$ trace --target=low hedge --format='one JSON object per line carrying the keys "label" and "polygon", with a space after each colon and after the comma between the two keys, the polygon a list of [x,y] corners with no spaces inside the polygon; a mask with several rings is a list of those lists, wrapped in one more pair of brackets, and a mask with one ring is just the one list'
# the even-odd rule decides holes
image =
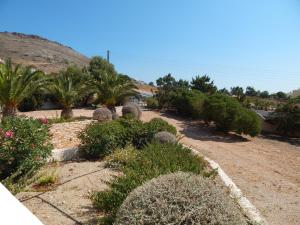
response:
{"label": "low hedge", "polygon": [[191,172],[197,174],[201,174],[205,176],[210,176],[210,174],[204,172],[207,164],[201,157],[192,154],[191,150],[180,145],[176,144],[160,144],[155,142],[148,145],[141,150],[137,152],[137,157],[125,162],[127,163],[122,168],[123,176],[116,178],[113,182],[109,184],[110,188],[109,190],[94,193],[92,197],[93,204],[97,209],[106,212],[108,217],[100,224],[112,224],[112,223],[119,208],[127,196],[132,190],[141,185],[146,181],[163,174],[173,173],[178,171]]}
{"label": "low hedge", "polygon": [[88,126],[78,135],[81,140],[81,144],[80,149],[84,157],[89,158],[101,158],[107,155],[113,151],[118,148],[123,148],[127,145],[131,144],[137,148],[141,148],[151,141],[156,133],[162,131],[167,131],[175,135],[176,133],[176,128],[165,121],[159,118],[155,118],[148,122],[144,123],[138,120],[131,117],[127,117],[125,118],[121,118],[117,120],[112,121],[103,123],[93,123]]}
{"label": "low hedge", "polygon": [[29,118],[21,117],[13,117],[9,118],[4,118],[0,124],[0,180],[9,179],[14,183],[18,182],[23,176],[30,176],[41,166],[45,163],[47,158],[51,155],[51,151],[53,147],[50,142],[48,131],[48,126],[40,122],[40,121]]}

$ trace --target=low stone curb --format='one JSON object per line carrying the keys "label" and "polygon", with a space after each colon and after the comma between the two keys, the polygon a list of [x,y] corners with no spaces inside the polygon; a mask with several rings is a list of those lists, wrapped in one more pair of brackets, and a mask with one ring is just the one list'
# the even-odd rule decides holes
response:
{"label": "low stone curb", "polygon": [[[268,225],[267,221],[262,217],[258,209],[244,196],[242,192],[232,180],[222,169],[219,164],[212,160],[207,157],[203,157],[209,164],[211,168],[217,170],[219,176],[223,182],[225,186],[229,189],[230,193],[230,194],[238,203],[241,208],[245,214],[250,220],[253,223],[259,225]],[[188,148],[195,154],[199,155],[198,151],[188,146],[184,145],[184,146]]]}
{"label": "low stone curb", "polygon": [[52,154],[48,161],[68,161],[73,160],[79,157],[79,148],[77,147],[70,147],[72,148],[55,149],[52,150]]}

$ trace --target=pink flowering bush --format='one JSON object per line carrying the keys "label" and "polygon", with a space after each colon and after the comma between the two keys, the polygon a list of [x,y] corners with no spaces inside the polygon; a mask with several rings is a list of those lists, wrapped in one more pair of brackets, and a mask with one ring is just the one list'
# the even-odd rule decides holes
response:
{"label": "pink flowering bush", "polygon": [[9,178],[13,178],[12,181],[17,182],[25,173],[27,176],[34,173],[40,166],[44,164],[51,153],[52,146],[49,140],[48,127],[42,123],[36,120],[24,117],[19,117],[15,118],[4,118],[0,124],[0,181]]}

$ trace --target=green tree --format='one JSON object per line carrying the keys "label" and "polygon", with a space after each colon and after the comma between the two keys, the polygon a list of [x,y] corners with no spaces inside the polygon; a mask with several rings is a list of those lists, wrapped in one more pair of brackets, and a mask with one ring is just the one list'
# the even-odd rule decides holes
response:
{"label": "green tree", "polygon": [[237,87],[232,87],[231,90],[231,95],[235,96],[236,97],[238,101],[242,102],[244,100],[245,96],[244,91],[242,87],[236,86]]}
{"label": "green tree", "polygon": [[216,92],[217,91],[217,87],[214,85],[214,81],[211,81],[211,78],[209,76],[205,75],[203,76],[197,76],[194,78],[192,78],[191,87],[193,89],[199,90],[200,91],[204,93],[208,93],[211,94]]}
{"label": "green tree", "polygon": [[137,94],[138,93],[134,90],[137,88],[134,84],[132,80],[126,76],[125,76],[118,74],[113,74],[103,73],[100,78],[101,79],[93,81],[93,86],[97,95],[97,99],[96,102],[105,105],[111,110],[113,114],[116,114],[116,110],[115,105],[123,103],[124,99],[130,96],[136,96]]}
{"label": "green tree", "polygon": [[73,117],[73,112],[72,108],[75,102],[79,100],[83,96],[91,90],[88,86],[86,75],[84,75],[80,69],[74,66],[70,66],[64,71],[62,71],[58,74],[53,76],[51,84],[49,88],[63,108],[61,113],[61,117],[67,119]]}
{"label": "green tree", "polygon": [[264,91],[262,92],[261,92],[259,96],[262,98],[269,98],[270,96],[268,91]]}
{"label": "green tree", "polygon": [[15,116],[17,108],[21,101],[27,97],[31,96],[35,92],[42,87],[46,80],[42,71],[36,71],[31,67],[23,67],[19,64],[15,66],[13,66],[12,62],[9,58],[4,64],[0,64],[0,103],[2,107],[2,112],[4,117],[7,116]]}
{"label": "green tree", "polygon": [[218,94],[219,93],[227,95],[230,95],[230,92],[225,88],[218,90]]}
{"label": "green tree", "polygon": [[251,87],[249,85],[246,89],[245,95],[248,96],[254,97],[257,96],[258,93],[257,92],[254,88],[255,87]]}
{"label": "green tree", "polygon": [[90,61],[88,70],[95,80],[100,80],[103,75],[105,74],[112,75],[117,73],[113,65],[103,58],[99,56],[94,56]]}

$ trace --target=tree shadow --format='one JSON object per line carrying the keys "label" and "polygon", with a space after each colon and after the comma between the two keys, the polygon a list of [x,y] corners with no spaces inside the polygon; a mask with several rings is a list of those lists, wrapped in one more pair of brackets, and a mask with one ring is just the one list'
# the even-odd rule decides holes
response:
{"label": "tree shadow", "polygon": [[267,133],[263,133],[259,136],[265,139],[273,140],[287,143],[295,146],[300,147],[300,138],[294,137],[288,137],[275,134]]}
{"label": "tree shadow", "polygon": [[250,140],[240,135],[236,134],[232,132],[226,133],[216,131],[215,127],[211,124],[208,124],[203,121],[198,121],[190,119],[186,119],[179,116],[173,113],[165,112],[160,114],[164,116],[166,116],[164,117],[175,119],[181,123],[181,129],[182,127],[181,133],[187,137],[190,138],[197,140],[206,141],[212,141],[228,143],[242,142],[246,142]]}

